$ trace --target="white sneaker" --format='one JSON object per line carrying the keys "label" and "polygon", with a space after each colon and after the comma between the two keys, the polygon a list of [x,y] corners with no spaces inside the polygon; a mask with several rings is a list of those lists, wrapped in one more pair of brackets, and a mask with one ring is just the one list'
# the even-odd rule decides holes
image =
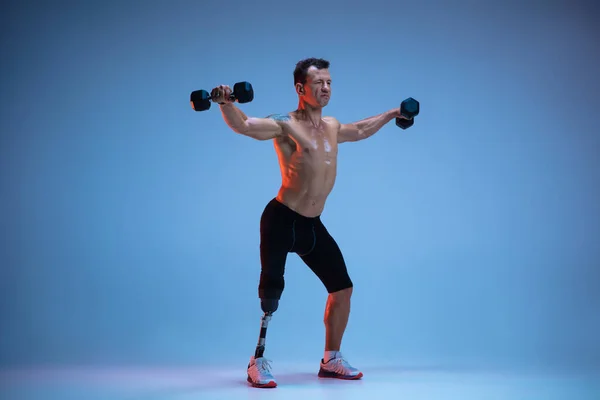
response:
{"label": "white sneaker", "polygon": [[254,387],[261,388],[274,388],[278,385],[275,380],[270,371],[271,367],[270,360],[265,359],[264,357],[256,358],[253,356],[251,356],[247,371],[248,375],[247,381]]}
{"label": "white sneaker", "polygon": [[322,358],[321,361],[318,376],[322,378],[333,378],[349,380],[355,380],[359,379],[363,377],[363,373],[358,370],[350,365],[340,354],[336,358],[330,359],[326,364]]}

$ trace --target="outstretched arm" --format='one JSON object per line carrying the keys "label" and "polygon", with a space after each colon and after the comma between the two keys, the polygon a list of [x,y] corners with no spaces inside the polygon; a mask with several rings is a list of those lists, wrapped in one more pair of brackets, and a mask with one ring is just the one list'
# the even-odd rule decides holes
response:
{"label": "outstretched arm", "polygon": [[262,118],[248,117],[238,108],[232,103],[220,104],[220,108],[224,119],[227,124],[234,132],[259,140],[268,140],[283,135],[282,121],[275,118]]}
{"label": "outstretched arm", "polygon": [[400,110],[397,108],[385,112],[381,114],[364,119],[356,122],[345,124],[341,124],[338,135],[338,143],[349,142],[354,142],[362,140],[372,136],[382,128],[386,124],[396,117],[400,117]]}

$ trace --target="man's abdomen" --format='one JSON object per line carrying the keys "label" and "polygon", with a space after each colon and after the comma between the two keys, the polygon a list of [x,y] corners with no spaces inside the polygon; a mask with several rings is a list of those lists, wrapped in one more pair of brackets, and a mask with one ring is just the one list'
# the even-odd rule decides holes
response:
{"label": "man's abdomen", "polygon": [[312,217],[320,215],[323,209],[328,196],[332,190],[335,182],[335,165],[329,165],[328,167],[318,171],[311,171],[306,169],[292,176],[288,176],[284,180],[278,195],[278,199],[292,209],[300,214],[308,217]]}

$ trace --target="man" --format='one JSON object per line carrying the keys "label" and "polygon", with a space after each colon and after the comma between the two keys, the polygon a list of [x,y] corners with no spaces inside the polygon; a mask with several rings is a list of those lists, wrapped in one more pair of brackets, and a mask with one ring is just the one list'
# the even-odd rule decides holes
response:
{"label": "man", "polygon": [[336,180],[338,144],[366,139],[374,134],[387,123],[397,117],[402,118],[399,108],[351,124],[342,124],[332,117],[322,117],[323,108],[329,103],[332,91],[328,60],[310,58],[298,62],[294,71],[294,84],[299,100],[298,109],[286,114],[276,114],[263,118],[248,117],[230,100],[231,88],[221,85],[211,91],[212,101],[219,104],[224,120],[234,132],[259,140],[273,140],[282,175],[282,184],[277,196],[268,203],[262,214],[260,222],[260,250],[261,268],[259,292],[263,314],[261,334],[256,351],[248,366],[248,380],[254,387],[276,387],[276,382],[270,371],[270,362],[263,357],[267,323],[276,310],[284,288],[284,269],[288,253],[296,253],[319,278],[329,293],[325,310],[324,321],[326,330],[325,349],[318,376],[345,379],[359,379],[364,375],[349,364],[340,353],[341,341],[348,322],[353,285],[340,249],[321,221],[320,216]]}

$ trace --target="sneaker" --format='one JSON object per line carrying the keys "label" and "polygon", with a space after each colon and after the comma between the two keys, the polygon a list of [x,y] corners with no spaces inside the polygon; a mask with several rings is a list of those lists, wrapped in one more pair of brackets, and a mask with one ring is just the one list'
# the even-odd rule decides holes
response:
{"label": "sneaker", "polygon": [[320,369],[318,375],[321,378],[333,378],[349,380],[355,380],[359,379],[363,377],[363,373],[354,368],[340,355],[338,357],[331,359],[326,363],[321,359]]}
{"label": "sneaker", "polygon": [[248,373],[247,381],[254,387],[261,388],[274,388],[278,385],[275,380],[270,371],[271,368],[270,361],[264,358],[265,357],[256,358],[252,356],[248,365],[247,373]]}

